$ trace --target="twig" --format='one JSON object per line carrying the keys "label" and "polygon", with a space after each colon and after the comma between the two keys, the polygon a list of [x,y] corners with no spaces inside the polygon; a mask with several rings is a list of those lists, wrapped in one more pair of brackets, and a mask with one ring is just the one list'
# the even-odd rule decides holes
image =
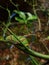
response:
{"label": "twig", "polygon": [[26,37],[34,35],[35,37],[35,34],[31,33],[33,34],[29,34],[23,36]]}
{"label": "twig", "polygon": [[41,39],[40,41],[45,48],[49,55],[49,50],[44,43],[44,41],[47,39],[45,38],[46,39]]}
{"label": "twig", "polygon": [[33,1],[33,9],[34,13],[38,18],[39,27],[39,31],[41,31],[41,23],[39,17],[37,15],[36,10],[34,4],[34,0]]}
{"label": "twig", "polygon": [[18,6],[20,5],[16,4],[11,0],[10,1],[12,4],[13,5],[18,9],[16,10],[19,10]]}

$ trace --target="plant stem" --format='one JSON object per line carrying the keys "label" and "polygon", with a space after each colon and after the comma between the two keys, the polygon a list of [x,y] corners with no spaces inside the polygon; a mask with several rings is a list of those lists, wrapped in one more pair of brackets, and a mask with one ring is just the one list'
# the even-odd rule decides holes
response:
{"label": "plant stem", "polygon": [[[12,31],[8,28],[8,31],[20,42],[20,46],[19,44],[15,46],[18,46],[16,47],[27,53],[30,55],[38,57],[45,59],[49,59],[49,55],[45,55],[32,50],[23,45],[22,43]],[[5,27],[6,27],[6,26],[5,25]],[[22,47],[21,48],[21,46],[22,46]]]}
{"label": "plant stem", "polygon": [[18,6],[20,5],[16,4],[11,0],[9,1],[13,4],[11,5],[15,5],[13,6],[17,8],[17,10],[19,10]]}

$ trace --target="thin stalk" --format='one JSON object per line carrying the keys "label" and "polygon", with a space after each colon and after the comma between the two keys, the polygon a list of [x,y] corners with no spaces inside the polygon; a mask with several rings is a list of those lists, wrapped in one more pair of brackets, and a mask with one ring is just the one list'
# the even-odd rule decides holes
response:
{"label": "thin stalk", "polygon": [[34,4],[34,0],[33,1],[33,6],[32,4],[34,13],[38,18],[39,28],[38,26],[39,30],[40,32],[41,30],[41,23],[39,17],[38,17],[36,12],[35,5],[36,5],[38,4]]}
{"label": "thin stalk", "polygon": [[43,41],[41,41],[43,45],[48,53],[49,55],[49,50],[46,45],[46,43],[45,45]]}
{"label": "thin stalk", "polygon": [[20,5],[16,4],[11,0],[10,0],[11,4],[15,7],[18,9],[16,10],[19,10],[18,6]]}
{"label": "thin stalk", "polygon": [[[10,42],[6,40],[0,40],[0,42],[10,43],[11,42],[11,44],[12,44],[19,49],[28,54],[32,56],[39,57],[40,58],[49,60],[49,55],[46,55],[42,54],[30,49],[22,44],[23,43],[18,44],[14,44],[13,42],[10,41]],[[16,36],[16,38],[17,38],[17,37]],[[16,42],[15,41],[15,43],[16,43]]]}
{"label": "thin stalk", "polygon": [[[35,57],[30,55],[30,58],[33,65],[34,62],[34,65],[39,65],[39,61],[38,63],[37,59],[35,59]],[[41,64],[40,63],[40,65],[41,65]]]}
{"label": "thin stalk", "polygon": [[10,19],[10,10],[8,8],[4,8],[4,7],[0,5],[0,9],[1,7],[2,9],[7,11],[8,13],[8,22]]}
{"label": "thin stalk", "polygon": [[7,29],[10,25],[11,23],[10,12],[11,11],[7,8],[5,8],[0,5],[0,9],[1,8],[7,11],[8,13],[8,18],[6,26],[5,30],[4,28],[3,31],[3,36],[5,40],[5,35],[7,31]]}

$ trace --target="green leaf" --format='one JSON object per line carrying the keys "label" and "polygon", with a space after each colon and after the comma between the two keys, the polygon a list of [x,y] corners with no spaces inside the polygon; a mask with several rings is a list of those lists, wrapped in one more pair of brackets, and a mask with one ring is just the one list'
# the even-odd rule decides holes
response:
{"label": "green leaf", "polygon": [[18,17],[14,17],[16,18],[14,19],[20,23],[24,23],[24,20]]}
{"label": "green leaf", "polygon": [[38,17],[34,15],[32,15],[32,14],[28,12],[27,14],[28,16],[27,20],[36,20]]}
{"label": "green leaf", "polygon": [[16,10],[12,11],[16,13],[16,14],[20,12]]}
{"label": "green leaf", "polygon": [[19,14],[19,15],[24,21],[26,18],[26,17],[25,13],[20,11]]}
{"label": "green leaf", "polygon": [[49,36],[45,39],[48,39],[49,41]]}
{"label": "green leaf", "polygon": [[27,24],[27,20],[24,20],[18,17],[15,17],[15,20],[22,24],[25,24],[23,23]]}
{"label": "green leaf", "polygon": [[24,21],[26,18],[26,16],[24,12],[20,11],[14,10],[15,13],[19,15],[19,17],[23,19]]}
{"label": "green leaf", "polygon": [[4,39],[1,35],[0,38],[0,40],[3,40]]}

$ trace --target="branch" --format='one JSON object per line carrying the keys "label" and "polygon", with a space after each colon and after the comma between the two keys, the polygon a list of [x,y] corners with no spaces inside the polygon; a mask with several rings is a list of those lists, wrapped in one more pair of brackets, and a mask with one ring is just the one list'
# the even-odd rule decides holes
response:
{"label": "branch", "polygon": [[16,4],[11,0],[10,0],[11,4],[15,6],[14,7],[18,8],[16,9],[19,10],[18,6],[20,5]]}
{"label": "branch", "polygon": [[46,55],[42,54],[30,49],[21,43],[19,44],[14,44],[13,42],[5,40],[0,40],[0,42],[4,42],[7,43],[7,42],[12,44],[19,49],[26,53],[30,55],[35,56],[40,58],[49,60],[49,55]]}

